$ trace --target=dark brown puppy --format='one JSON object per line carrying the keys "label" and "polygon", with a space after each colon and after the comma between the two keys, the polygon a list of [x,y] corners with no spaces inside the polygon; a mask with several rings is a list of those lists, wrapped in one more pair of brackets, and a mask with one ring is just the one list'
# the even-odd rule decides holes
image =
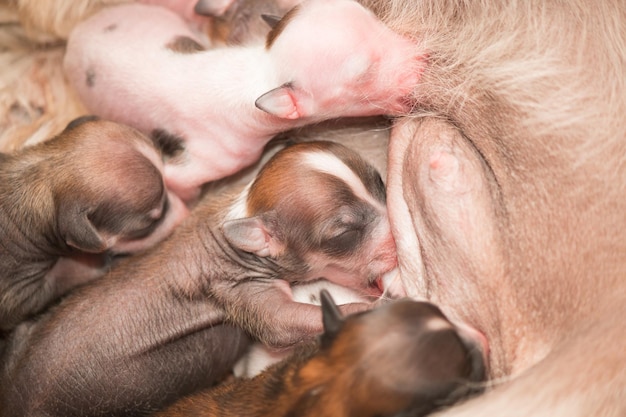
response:
{"label": "dark brown puppy", "polygon": [[429,303],[407,300],[399,300],[366,312],[354,314],[343,319],[328,293],[323,290],[322,301],[325,330],[318,344],[304,346],[284,361],[271,367],[253,379],[237,379],[218,387],[183,399],[155,416],[160,417],[263,417],[312,416],[323,417],[379,417],[403,415],[419,417],[479,391],[480,383],[486,376],[480,342],[451,324],[436,306]]}
{"label": "dark brown puppy", "polygon": [[132,128],[88,117],[74,120],[59,136],[44,143],[24,149],[11,155],[0,153],[0,223],[4,232],[0,235],[0,330],[8,330],[28,316],[37,312],[73,287],[104,274],[112,255],[133,253],[147,248],[165,237],[187,212],[181,201],[168,194],[164,186],[159,153],[145,136]]}

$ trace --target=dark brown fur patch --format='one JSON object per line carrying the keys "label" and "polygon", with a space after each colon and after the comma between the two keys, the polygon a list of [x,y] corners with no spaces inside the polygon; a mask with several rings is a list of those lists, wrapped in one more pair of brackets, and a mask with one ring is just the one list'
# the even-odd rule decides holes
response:
{"label": "dark brown fur patch", "polygon": [[185,54],[191,54],[204,51],[206,50],[202,45],[193,39],[189,37],[185,36],[177,36],[170,42],[164,47],[171,50],[176,53]]}
{"label": "dark brown fur patch", "polygon": [[96,75],[95,71],[93,68],[89,68],[86,72],[86,84],[88,87],[92,87],[95,85],[95,81]]}
{"label": "dark brown fur patch", "polygon": [[298,5],[291,9],[276,25],[268,34],[266,40],[266,48],[270,49],[277,37],[281,34],[284,29],[288,24],[300,10],[300,6]]}
{"label": "dark brown fur patch", "polygon": [[151,133],[151,138],[157,148],[161,150],[163,156],[171,158],[176,156],[184,150],[183,140],[181,137],[171,133],[163,129],[154,129]]}

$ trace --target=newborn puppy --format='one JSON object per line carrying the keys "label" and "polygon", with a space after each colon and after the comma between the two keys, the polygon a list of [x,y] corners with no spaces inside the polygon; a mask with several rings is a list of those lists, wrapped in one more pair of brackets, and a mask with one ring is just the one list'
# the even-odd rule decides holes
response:
{"label": "newborn puppy", "polygon": [[474,333],[456,328],[433,304],[402,299],[343,319],[327,292],[322,292],[322,300],[325,330],[318,346],[303,346],[284,362],[277,364],[253,379],[237,379],[218,387],[182,399],[155,416],[162,417],[194,416],[199,417],[259,416],[346,417],[424,416],[435,410],[478,392],[486,375],[483,345]]}
{"label": "newborn puppy", "polygon": [[233,174],[258,160],[267,142],[278,133],[296,127],[342,116],[362,116],[405,113],[411,108],[405,97],[417,84],[423,63],[422,57],[413,53],[413,43],[391,31],[370,12],[352,0],[318,0],[303,3],[287,14],[268,35],[265,44],[204,50],[205,40],[195,34],[181,17],[164,8],[138,4],[121,5],[103,10],[78,25],[69,37],[64,65],[67,76],[86,107],[95,114],[130,125],[157,138],[171,156],[165,168],[166,185],[189,203],[197,198],[202,184]]}
{"label": "newborn puppy", "polygon": [[0,224],[3,231],[0,235],[0,330],[8,330],[25,318],[40,311],[71,288],[103,274],[112,255],[133,253],[149,247],[166,236],[188,212],[178,197],[169,194],[163,184],[161,157],[148,138],[131,128],[91,117],[84,117],[74,121],[58,136],[44,143],[10,154],[0,154]]}

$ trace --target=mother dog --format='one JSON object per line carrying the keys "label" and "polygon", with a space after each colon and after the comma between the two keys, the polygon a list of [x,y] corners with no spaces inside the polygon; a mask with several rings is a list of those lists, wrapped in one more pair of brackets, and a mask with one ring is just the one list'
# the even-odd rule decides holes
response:
{"label": "mother dog", "polygon": [[442,414],[446,416],[621,416],[626,414],[626,295],[626,85],[626,4],[620,1],[588,2],[488,2],[392,0],[371,2],[371,6],[395,31],[412,34],[431,58],[416,93],[414,115],[398,122],[391,135],[388,183],[388,205],[398,246],[401,274],[408,293],[442,304],[446,313],[483,331],[490,341],[492,378],[501,379],[487,395]]}

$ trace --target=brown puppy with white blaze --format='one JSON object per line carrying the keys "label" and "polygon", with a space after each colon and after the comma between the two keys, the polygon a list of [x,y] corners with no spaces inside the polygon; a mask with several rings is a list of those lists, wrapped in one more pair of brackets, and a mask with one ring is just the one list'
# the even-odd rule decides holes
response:
{"label": "brown puppy with white blaze", "polygon": [[318,343],[301,346],[286,360],[274,366],[252,379],[236,379],[221,386],[186,397],[156,415],[158,417],[228,417],[232,416],[261,417],[313,416],[320,417],[382,417],[403,416],[420,417],[480,391],[486,374],[483,350],[480,341],[475,339],[473,334],[457,328],[433,304],[403,299],[343,318],[327,292],[323,291],[321,297],[325,332]]}
{"label": "brown puppy with white blaze", "polygon": [[415,93],[415,115],[397,124],[391,136],[388,174],[388,208],[398,248],[399,268],[408,293],[437,302],[449,317],[469,323],[484,332],[490,341],[491,376],[502,382],[484,395],[441,414],[447,416],[626,416],[626,197],[626,24],[626,4],[622,0],[551,2],[536,1],[368,0],[387,25],[400,33],[413,34],[430,59]]}
{"label": "brown puppy with white blaze", "polygon": [[146,249],[166,237],[188,212],[181,200],[167,192],[163,182],[161,157],[149,138],[132,128],[90,117],[75,119],[59,136],[44,143],[10,154],[0,154],[0,222],[3,231],[0,235],[0,330],[8,330],[30,315],[38,312],[73,287],[103,275],[109,267],[110,258],[116,255],[133,253]]}
{"label": "brown puppy with white blaze", "polygon": [[[294,302],[288,284],[323,276],[371,296],[379,296],[378,277],[396,266],[395,249],[386,215],[384,185],[377,172],[351,149],[332,142],[308,142],[293,145],[277,153],[238,197],[204,199],[170,237],[150,251],[121,262],[108,275],[71,293],[62,302],[35,322],[22,324],[7,350],[3,381],[12,381],[0,387],[0,402],[8,407],[5,416],[143,415],[195,390],[212,385],[229,370],[248,344],[241,330],[223,324],[234,321],[269,346],[288,346],[311,338],[322,331],[320,307]],[[361,311],[372,306],[368,303],[342,305],[343,312]]]}

